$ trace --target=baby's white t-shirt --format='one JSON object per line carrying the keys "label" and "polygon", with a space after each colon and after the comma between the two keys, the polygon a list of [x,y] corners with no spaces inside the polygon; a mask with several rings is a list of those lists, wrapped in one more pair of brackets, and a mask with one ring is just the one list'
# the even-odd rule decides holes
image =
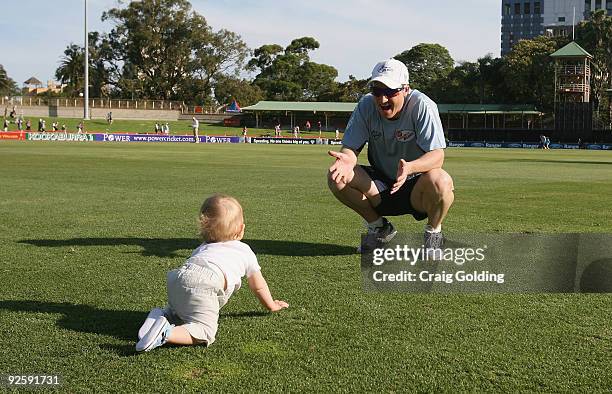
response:
{"label": "baby's white t-shirt", "polygon": [[188,262],[198,264],[197,260],[204,260],[219,267],[224,274],[227,282],[226,299],[229,299],[230,296],[241,287],[241,280],[244,276],[248,277],[261,270],[255,254],[248,245],[240,241],[235,240],[233,241],[211,243],[204,243],[194,250]]}

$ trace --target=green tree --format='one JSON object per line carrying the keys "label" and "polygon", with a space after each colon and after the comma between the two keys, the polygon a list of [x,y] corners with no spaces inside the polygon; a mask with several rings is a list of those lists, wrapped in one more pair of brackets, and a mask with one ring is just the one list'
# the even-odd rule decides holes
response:
{"label": "green tree", "polygon": [[436,82],[447,77],[453,69],[454,61],[446,48],[438,44],[421,43],[395,56],[396,59],[406,64],[410,74],[410,84],[412,88],[419,89],[426,93],[430,91]]}
{"label": "green tree", "polygon": [[[131,2],[127,8],[114,8],[104,13],[101,19],[112,21],[116,24],[107,37],[109,47],[113,56],[111,62],[117,65],[112,74],[112,83],[122,91],[123,96],[134,95],[141,98],[182,100],[202,103],[212,100],[212,92],[218,79],[223,75],[231,74],[236,75],[251,52],[238,35],[226,30],[213,31],[203,16],[192,10],[190,3],[186,0],[145,0],[140,2]],[[129,92],[130,88],[139,90]]]}
{"label": "green tree", "polygon": [[301,37],[293,40],[284,50],[279,45],[273,44],[261,46],[254,51],[254,56],[248,63],[249,69],[253,71],[259,69],[259,73],[253,82],[263,90],[267,99],[274,100],[307,101],[318,100],[331,95],[336,86],[337,70],[332,66],[311,62],[308,53],[318,48],[319,44],[313,37]]}
{"label": "green tree", "polygon": [[554,103],[554,63],[550,55],[563,45],[567,44],[567,39],[542,36],[529,40],[520,40],[506,57],[503,72],[508,88],[518,102],[534,104],[541,110],[551,111]]}
{"label": "green tree", "polygon": [[606,90],[612,88],[612,17],[606,15],[605,10],[597,10],[591,14],[589,19],[580,23],[577,29],[576,42],[580,45],[593,56],[592,62],[595,67],[593,74],[593,97],[599,105],[601,115],[606,114],[605,108],[609,105]]}
{"label": "green tree", "polygon": [[[102,39],[98,32],[91,32],[88,34],[89,46],[89,93],[91,97],[101,97],[105,95],[104,89],[109,81],[110,70],[106,60],[108,57],[108,43]],[[72,43],[64,50],[64,54],[59,62],[59,66],[56,70],[55,75],[56,79],[62,83],[67,85],[66,94],[71,95],[76,95],[84,90],[84,47]]]}
{"label": "green tree", "polygon": [[84,52],[83,48],[75,44],[70,44],[64,51],[64,55],[59,62],[59,66],[56,70],[55,75],[56,79],[63,84],[66,84],[68,93],[73,95],[83,90],[84,70]]}
{"label": "green tree", "polygon": [[322,101],[356,102],[358,102],[361,97],[369,92],[368,83],[368,79],[359,80],[352,75],[349,75],[348,80],[344,82],[335,84],[334,89],[324,94],[323,94],[318,98]]}
{"label": "green tree", "polygon": [[3,65],[0,64],[0,94],[5,95],[15,95],[19,93],[19,89],[17,83],[12,79],[8,75]]}
{"label": "green tree", "polygon": [[256,85],[255,85],[250,81],[230,76],[222,76],[217,80],[217,84],[214,91],[216,101],[221,104],[231,103],[232,99],[236,99],[241,106],[246,106],[255,104],[259,101],[264,99],[264,92]]}

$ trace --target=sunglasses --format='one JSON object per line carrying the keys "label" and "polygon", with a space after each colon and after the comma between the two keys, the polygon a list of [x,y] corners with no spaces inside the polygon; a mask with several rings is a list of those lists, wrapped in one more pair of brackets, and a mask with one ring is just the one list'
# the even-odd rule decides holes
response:
{"label": "sunglasses", "polygon": [[403,87],[394,89],[390,88],[377,87],[371,86],[370,89],[371,93],[376,97],[384,96],[388,98],[391,98],[395,96],[405,89]]}

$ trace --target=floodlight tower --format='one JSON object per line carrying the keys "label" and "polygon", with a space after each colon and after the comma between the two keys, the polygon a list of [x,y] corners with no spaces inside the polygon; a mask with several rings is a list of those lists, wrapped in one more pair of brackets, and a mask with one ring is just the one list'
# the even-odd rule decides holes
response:
{"label": "floodlight tower", "polygon": [[85,121],[90,119],[89,110],[89,88],[88,90],[89,82],[89,75],[88,71],[89,65],[88,37],[87,20],[87,0],[84,0],[84,33],[85,37],[84,48],[85,49],[84,64],[84,117]]}

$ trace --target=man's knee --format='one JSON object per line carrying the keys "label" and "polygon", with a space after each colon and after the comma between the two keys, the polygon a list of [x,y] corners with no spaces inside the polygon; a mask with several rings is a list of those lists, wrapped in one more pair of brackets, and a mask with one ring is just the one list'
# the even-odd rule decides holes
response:
{"label": "man's knee", "polygon": [[440,197],[447,195],[453,192],[454,188],[453,180],[451,176],[445,171],[441,169],[434,169],[422,175],[425,179],[426,182],[429,187],[426,188],[432,193]]}

